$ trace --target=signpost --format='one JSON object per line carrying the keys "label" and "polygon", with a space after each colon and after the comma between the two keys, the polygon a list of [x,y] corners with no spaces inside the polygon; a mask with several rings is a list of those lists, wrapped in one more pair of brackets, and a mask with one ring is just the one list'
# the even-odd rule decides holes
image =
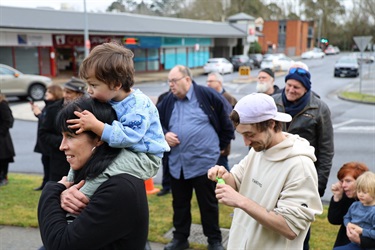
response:
{"label": "signpost", "polygon": [[353,38],[356,44],[360,51],[361,60],[360,67],[360,77],[359,92],[362,93],[362,72],[363,56],[363,52],[371,40],[372,38],[372,36],[357,36]]}

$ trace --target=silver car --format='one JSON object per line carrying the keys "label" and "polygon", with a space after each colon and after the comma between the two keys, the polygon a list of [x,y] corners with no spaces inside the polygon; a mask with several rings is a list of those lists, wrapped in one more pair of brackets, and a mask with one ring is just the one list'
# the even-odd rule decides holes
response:
{"label": "silver car", "polygon": [[45,92],[47,87],[52,84],[52,79],[48,77],[38,75],[24,74],[17,70],[9,66],[0,63],[0,88],[1,92],[7,96],[17,96],[18,98],[25,99],[26,97],[30,97],[34,100],[43,100]]}

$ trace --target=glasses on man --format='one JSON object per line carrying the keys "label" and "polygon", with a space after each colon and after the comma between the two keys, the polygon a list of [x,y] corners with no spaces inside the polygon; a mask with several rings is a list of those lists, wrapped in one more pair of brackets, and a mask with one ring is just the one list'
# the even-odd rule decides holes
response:
{"label": "glasses on man", "polygon": [[293,73],[297,72],[297,74],[301,75],[305,75],[310,73],[306,70],[302,68],[291,68],[289,71],[290,74],[295,74]]}
{"label": "glasses on man", "polygon": [[168,83],[176,84],[177,82],[186,77],[187,76],[182,76],[181,78],[175,79],[168,79],[167,82]]}

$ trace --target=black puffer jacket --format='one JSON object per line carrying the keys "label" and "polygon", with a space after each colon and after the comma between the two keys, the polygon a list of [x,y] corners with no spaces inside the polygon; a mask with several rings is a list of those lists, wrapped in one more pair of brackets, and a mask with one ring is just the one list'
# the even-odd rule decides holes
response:
{"label": "black puffer jacket", "polygon": [[[316,170],[317,170],[319,186],[319,193],[321,197],[323,197],[332,165],[332,159],[334,155],[334,137],[330,111],[327,105],[315,95],[311,91],[309,102],[303,110],[294,116],[287,130],[285,124],[284,125],[283,130],[292,134],[296,134],[308,140],[315,149],[315,155],[317,159],[315,163]],[[272,96],[275,101],[279,112],[285,112],[285,108],[282,99],[282,93],[279,93]]]}

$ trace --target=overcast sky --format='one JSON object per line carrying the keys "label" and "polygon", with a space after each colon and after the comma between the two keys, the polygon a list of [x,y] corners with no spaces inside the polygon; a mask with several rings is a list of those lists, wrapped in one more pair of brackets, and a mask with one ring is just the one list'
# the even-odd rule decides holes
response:
{"label": "overcast sky", "polygon": [[[0,6],[28,7],[32,8],[41,7],[49,7],[57,10],[61,9],[61,4],[67,4],[72,9],[80,11],[84,11],[84,0],[0,0]],[[105,12],[106,8],[115,0],[86,0],[86,7],[87,11],[92,12]],[[286,1],[296,1],[294,0],[266,0],[266,2],[273,2],[282,5]],[[350,8],[353,0],[341,0],[345,5]],[[139,3],[142,0],[138,0]],[[148,0],[143,0],[146,2]]]}
{"label": "overcast sky", "polygon": [[[57,10],[61,9],[61,4],[66,4],[70,7],[75,10],[84,11],[84,0],[0,0],[0,5],[3,6],[25,7],[29,8],[44,7],[50,7]],[[87,11],[91,11],[96,12],[100,11],[105,12],[106,8],[115,0],[86,0],[86,5]]]}

